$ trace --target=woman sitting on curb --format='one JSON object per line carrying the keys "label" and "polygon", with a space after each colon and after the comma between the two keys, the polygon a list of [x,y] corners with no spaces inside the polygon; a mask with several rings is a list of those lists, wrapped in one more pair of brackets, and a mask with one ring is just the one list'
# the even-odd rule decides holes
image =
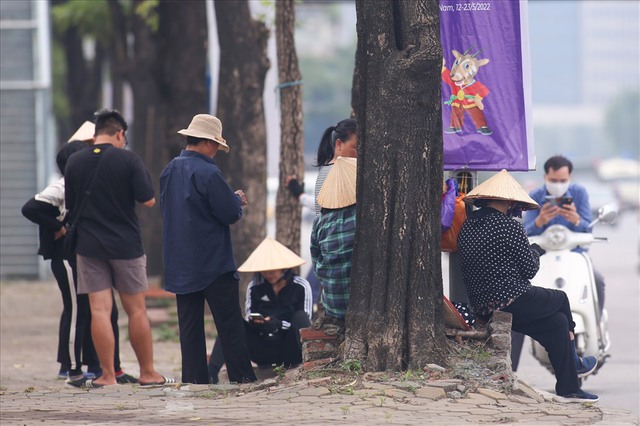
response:
{"label": "woman sitting on curb", "polygon": [[538,209],[538,205],[505,169],[466,194],[465,200],[480,208],[469,215],[458,237],[458,244],[464,283],[473,309],[477,315],[486,320],[496,310],[512,313],[512,330],[528,335],[540,343],[547,351],[556,376],[556,402],[597,402],[599,398],[580,389],[578,378],[591,374],[595,369],[597,362],[594,356],[579,358],[575,350],[573,331],[575,327],[567,295],[562,291],[532,286],[530,282],[540,268],[539,257],[546,252],[536,244],[530,245],[524,227],[511,217],[520,217],[522,210]]}
{"label": "woman sitting on curb", "polygon": [[[255,273],[254,277],[247,287],[244,322],[248,348],[251,360],[260,366],[269,367],[274,365],[289,367],[302,363],[302,355],[299,330],[309,326],[312,313],[312,294],[308,281],[292,273],[292,268],[302,265],[305,261],[279,242],[267,237],[253,252],[237,271]],[[209,383],[218,383],[218,374],[225,361],[220,340],[216,338],[209,364]]]}

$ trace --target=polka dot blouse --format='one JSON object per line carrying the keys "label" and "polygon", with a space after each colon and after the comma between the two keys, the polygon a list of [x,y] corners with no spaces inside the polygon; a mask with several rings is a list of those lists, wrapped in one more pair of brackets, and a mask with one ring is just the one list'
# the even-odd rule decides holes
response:
{"label": "polka dot blouse", "polygon": [[539,254],[531,249],[523,225],[492,208],[486,207],[471,213],[461,229],[458,239],[459,252],[463,277],[471,306],[476,313],[484,316],[507,306],[531,287],[530,281],[539,270]]}

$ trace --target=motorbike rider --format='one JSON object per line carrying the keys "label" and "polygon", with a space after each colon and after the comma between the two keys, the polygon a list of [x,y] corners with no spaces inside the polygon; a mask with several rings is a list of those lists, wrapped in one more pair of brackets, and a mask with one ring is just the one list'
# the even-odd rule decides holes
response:
{"label": "motorbike rider", "polygon": [[573,331],[575,327],[568,298],[564,292],[531,285],[530,281],[537,273],[540,265],[539,258],[545,251],[536,244],[530,245],[522,225],[511,218],[520,216],[521,211],[540,208],[505,169],[467,193],[465,200],[480,208],[469,215],[460,232],[458,239],[460,261],[464,283],[474,312],[486,321],[496,309],[512,314],[512,329],[530,336],[539,342],[547,351],[556,376],[556,402],[596,402],[599,398],[580,389],[579,379],[594,372],[598,361],[592,356],[581,358],[576,354]]}
{"label": "motorbike rider", "polygon": [[[573,165],[571,161],[563,156],[551,156],[544,164],[544,178],[545,184],[530,192],[530,197],[543,207],[538,210],[533,210],[525,212],[524,225],[528,237],[540,235],[549,227],[553,225],[562,225],[574,232],[591,232],[589,225],[592,221],[591,210],[588,194],[584,187],[576,183],[571,183],[571,174],[573,170]],[[520,355],[524,339],[524,335],[514,333],[512,337],[512,349],[511,354],[513,371],[517,370]],[[604,308],[605,293],[604,277],[593,267],[600,314]],[[586,252],[583,248],[577,247],[572,251],[579,252]]]}
{"label": "motorbike rider", "polygon": [[[545,185],[533,190],[529,195],[542,206],[540,210],[528,211],[525,216],[525,229],[529,237],[542,234],[548,227],[557,224],[562,225],[574,232],[591,232],[589,225],[592,221],[591,210],[588,194],[584,187],[576,183],[571,183],[571,174],[573,170],[573,165],[570,160],[562,156],[553,156],[544,163],[545,176],[544,174]],[[605,294],[605,285],[603,276],[594,268],[599,307],[601,314],[604,306]],[[544,197],[551,196],[557,199],[570,198],[572,202],[559,205]],[[573,251],[584,252],[588,250],[578,247]]]}

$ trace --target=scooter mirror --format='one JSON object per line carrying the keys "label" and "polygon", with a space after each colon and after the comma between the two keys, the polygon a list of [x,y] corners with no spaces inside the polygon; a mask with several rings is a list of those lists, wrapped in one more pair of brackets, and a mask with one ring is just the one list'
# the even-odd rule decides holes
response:
{"label": "scooter mirror", "polygon": [[616,206],[612,204],[608,204],[601,207],[598,211],[598,219],[603,222],[608,223],[612,223],[616,219],[618,211]]}

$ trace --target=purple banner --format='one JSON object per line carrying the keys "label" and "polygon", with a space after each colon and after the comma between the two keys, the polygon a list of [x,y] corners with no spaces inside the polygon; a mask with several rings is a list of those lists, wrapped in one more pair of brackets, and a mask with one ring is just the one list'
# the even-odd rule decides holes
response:
{"label": "purple banner", "polygon": [[444,57],[442,75],[444,169],[497,170],[524,171],[533,169],[535,165],[530,114],[530,92],[528,38],[526,23],[526,2],[515,0],[490,0],[482,2],[458,0],[440,0],[441,37]]}

